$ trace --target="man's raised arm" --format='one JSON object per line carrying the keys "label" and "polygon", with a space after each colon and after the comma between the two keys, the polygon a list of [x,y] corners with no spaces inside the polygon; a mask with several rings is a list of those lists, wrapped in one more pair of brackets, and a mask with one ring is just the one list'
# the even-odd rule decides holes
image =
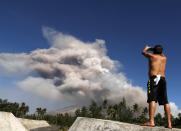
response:
{"label": "man's raised arm", "polygon": [[142,52],[143,55],[148,58],[152,56],[154,55],[148,51],[152,51],[152,48],[148,46],[145,46],[145,47]]}

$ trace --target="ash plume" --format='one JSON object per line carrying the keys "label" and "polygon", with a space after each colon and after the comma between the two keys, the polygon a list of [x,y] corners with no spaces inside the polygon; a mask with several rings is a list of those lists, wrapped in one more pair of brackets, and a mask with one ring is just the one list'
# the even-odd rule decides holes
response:
{"label": "ash plume", "polygon": [[97,102],[101,102],[102,100],[107,99],[113,103],[118,102],[124,97],[129,105],[134,105],[132,104],[137,103],[143,107],[146,103],[146,93],[142,88],[137,86],[133,86],[125,76],[123,72],[118,72],[120,63],[116,60],[112,60],[107,54],[107,51],[104,40],[96,39],[95,42],[84,42],[75,37],[70,35],[64,34],[53,29],[48,27],[43,27],[43,34],[50,44],[50,47],[47,49],[36,49],[29,53],[18,53],[14,54],[10,53],[0,53],[0,71],[3,72],[3,75],[25,75],[24,79],[17,81],[17,86],[22,89],[36,94],[40,96],[55,100],[60,100],[70,101],[76,104],[81,105],[89,104],[93,100]]}

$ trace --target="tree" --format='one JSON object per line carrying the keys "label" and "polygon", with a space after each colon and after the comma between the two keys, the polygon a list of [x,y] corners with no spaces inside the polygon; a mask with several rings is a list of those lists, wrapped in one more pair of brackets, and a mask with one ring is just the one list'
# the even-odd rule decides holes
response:
{"label": "tree", "polygon": [[106,98],[103,102],[103,104],[102,104],[104,109],[106,109],[108,104],[108,100]]}
{"label": "tree", "polygon": [[44,108],[38,107],[40,108],[36,108],[36,111],[38,115],[38,119],[43,119],[45,114],[46,114],[46,108]]}
{"label": "tree", "polygon": [[76,118],[77,117],[81,116],[81,110],[79,109],[77,109],[74,114],[75,114]]}
{"label": "tree", "polygon": [[181,113],[178,113],[178,116],[174,119],[173,124],[174,127],[181,128]]}
{"label": "tree", "polygon": [[107,111],[108,105],[108,103],[107,99],[105,99],[102,104],[102,116],[104,116],[104,119],[108,119]]}
{"label": "tree", "polygon": [[18,105],[20,104],[15,102],[15,103],[8,102],[8,100],[7,99],[3,100],[1,98],[0,103],[0,110],[2,111],[11,112],[17,117],[24,117],[26,114],[27,113],[29,112],[29,107],[25,105],[27,104],[23,103],[25,102],[21,103],[21,106]]}
{"label": "tree", "polygon": [[81,116],[84,117],[88,117],[89,115],[89,113],[87,107],[83,106],[81,110]]}
{"label": "tree", "polygon": [[147,121],[148,109],[146,106],[145,108],[143,108],[142,114],[139,116],[138,121],[139,123],[143,123],[143,122]]}
{"label": "tree", "polygon": [[27,106],[26,105],[24,102],[20,104],[22,105],[19,107],[19,117],[24,117],[26,114],[27,113],[29,112],[29,107]]}
{"label": "tree", "polygon": [[38,119],[43,119],[44,116],[46,112],[46,108],[42,109],[44,108],[38,107],[40,108],[36,108],[36,112],[38,115]]}
{"label": "tree", "polygon": [[133,110],[134,120],[133,121],[137,122],[138,117],[139,113],[139,107],[137,103],[136,102],[133,106]]}
{"label": "tree", "polygon": [[19,117],[20,116],[19,111],[19,103],[16,103],[16,102],[11,105],[13,106],[12,109],[13,107],[12,113],[17,117]]}
{"label": "tree", "polygon": [[130,122],[131,121],[133,117],[133,113],[129,106],[126,105],[126,100],[124,97],[122,100],[118,105],[118,110],[117,108],[118,112],[117,110],[118,116],[118,120],[121,121]]}
{"label": "tree", "polygon": [[163,125],[164,122],[162,116],[160,113],[157,113],[155,117],[155,119],[156,125],[160,126],[164,126]]}
{"label": "tree", "polygon": [[148,108],[146,106],[143,110],[143,114],[146,116],[148,113]]}
{"label": "tree", "polygon": [[180,119],[181,121],[181,113],[178,113],[178,119]]}
{"label": "tree", "polygon": [[108,118],[112,120],[116,120],[116,111],[114,107],[110,105],[107,110]]}
{"label": "tree", "polygon": [[102,109],[100,105],[99,107],[95,101],[92,101],[91,105],[89,107],[90,116],[94,118],[101,118],[102,115],[101,114]]}

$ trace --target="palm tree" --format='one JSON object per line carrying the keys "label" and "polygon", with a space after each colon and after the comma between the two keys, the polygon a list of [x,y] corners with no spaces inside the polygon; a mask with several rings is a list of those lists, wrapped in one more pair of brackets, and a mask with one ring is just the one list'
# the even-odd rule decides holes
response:
{"label": "palm tree", "polygon": [[116,111],[114,107],[110,105],[107,110],[107,113],[109,117],[109,119],[114,120],[116,119]]}
{"label": "palm tree", "polygon": [[141,123],[145,122],[146,121],[147,121],[148,108],[146,106],[143,110],[142,114],[139,116],[138,121]]}
{"label": "palm tree", "polygon": [[81,111],[82,110],[78,109],[75,111],[75,115],[76,117],[81,116]]}
{"label": "palm tree", "polygon": [[89,115],[89,113],[87,107],[83,106],[81,109],[81,116],[84,117],[88,117]]}
{"label": "palm tree", "polygon": [[46,110],[48,109],[44,108],[38,107],[40,108],[36,108],[36,112],[38,115],[38,119],[43,119],[45,114],[46,114]]}
{"label": "palm tree", "polygon": [[23,102],[19,108],[20,117],[24,117],[26,114],[27,113],[29,112],[29,108],[30,107],[26,106],[27,105]]}
{"label": "palm tree", "polygon": [[148,108],[146,106],[143,110],[143,114],[146,115],[148,114]]}
{"label": "palm tree", "polygon": [[181,121],[181,113],[178,113],[178,117]]}
{"label": "palm tree", "polygon": [[102,104],[102,117],[103,115],[105,120],[106,119],[108,118],[107,112],[106,112],[108,107],[108,103],[107,99],[105,99]]}
{"label": "palm tree", "polygon": [[94,101],[92,101],[92,103],[89,107],[89,109],[91,117],[96,118],[101,118],[102,117],[101,113],[102,109],[102,107],[97,105],[98,104]]}
{"label": "palm tree", "polygon": [[19,103],[15,103],[17,102],[13,103],[13,109],[12,113],[17,117],[19,116]]}
{"label": "palm tree", "polygon": [[138,111],[138,104],[134,104],[133,107],[133,111],[136,112]]}
{"label": "palm tree", "polygon": [[103,108],[106,109],[108,104],[108,102],[106,98],[103,102]]}
{"label": "palm tree", "polygon": [[41,107],[37,108],[36,107],[36,112],[38,116],[37,119],[40,119],[41,113],[41,109],[42,111]]}
{"label": "palm tree", "polygon": [[161,114],[159,112],[155,117],[156,124],[159,126],[163,125],[163,119]]}
{"label": "palm tree", "polygon": [[138,116],[139,111],[138,113],[139,109],[139,108],[138,104],[135,103],[133,106],[133,112],[135,116],[136,119]]}
{"label": "palm tree", "polygon": [[43,120],[45,113],[46,115],[46,108],[45,108],[41,110],[41,115]]}

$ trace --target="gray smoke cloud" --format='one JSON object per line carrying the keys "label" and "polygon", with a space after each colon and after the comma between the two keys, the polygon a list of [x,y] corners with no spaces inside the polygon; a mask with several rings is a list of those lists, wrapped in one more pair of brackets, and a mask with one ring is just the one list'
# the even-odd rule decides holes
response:
{"label": "gray smoke cloud", "polygon": [[80,105],[84,105],[90,103],[92,99],[97,102],[101,102],[102,100],[107,99],[113,103],[117,103],[124,97],[130,105],[137,103],[142,106],[146,106],[146,93],[142,88],[137,86],[133,86],[125,76],[123,72],[118,72],[120,64],[118,61],[113,60],[107,55],[107,51],[104,40],[96,39],[96,42],[84,42],[75,37],[70,35],[64,34],[53,29],[48,27],[43,27],[43,34],[50,44],[50,48],[46,49],[37,49],[29,53],[18,53],[20,54],[2,53],[0,55],[0,71],[5,75],[24,75],[25,78],[17,82],[17,86],[22,89],[36,94],[40,96],[55,100],[61,100],[70,101],[76,104]]}

